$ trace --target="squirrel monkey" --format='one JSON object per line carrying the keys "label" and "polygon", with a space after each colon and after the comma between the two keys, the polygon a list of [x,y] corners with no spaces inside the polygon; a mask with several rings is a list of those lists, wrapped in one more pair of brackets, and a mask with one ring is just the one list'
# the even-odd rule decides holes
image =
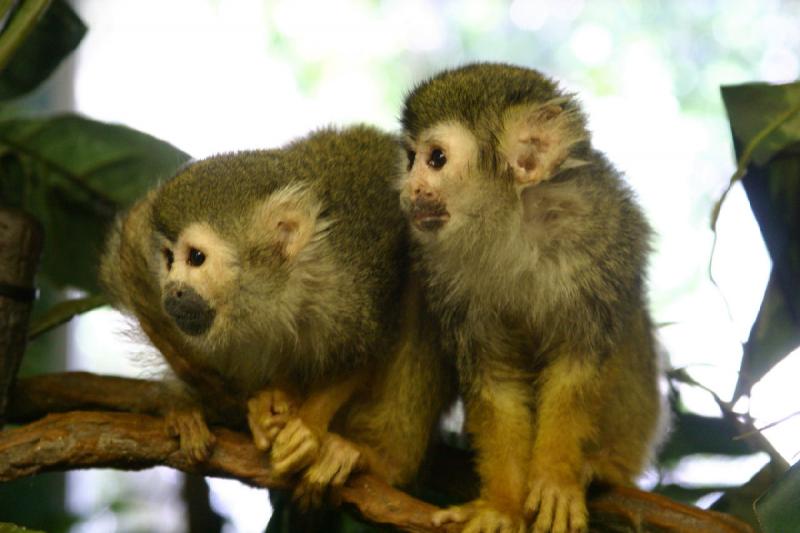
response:
{"label": "squirrel monkey", "polygon": [[409,219],[431,307],[441,322],[444,345],[456,358],[465,410],[465,428],[473,437],[482,489],[477,500],[437,513],[435,523],[462,522],[467,533],[525,531],[531,522],[535,532],[574,532],[587,530],[586,487],[591,480],[630,485],[648,462],[658,431],[662,408],[659,387],[659,364],[645,298],[645,269],[651,230],[619,172],[592,146],[583,113],[575,99],[538,71],[501,64],[481,63],[445,71],[418,85],[407,97],[402,115],[408,168],[400,182],[401,204]]}
{"label": "squirrel monkey", "polygon": [[[430,328],[417,285],[409,272],[407,224],[396,199],[397,158],[402,152],[396,138],[365,125],[342,129],[323,129],[279,149],[224,154],[193,163],[152,191],[117,221],[101,264],[101,279],[116,306],[134,315],[153,344],[162,351],[176,374],[198,392],[206,409],[221,396],[233,392],[242,414],[247,398],[247,416],[256,446],[271,453],[273,471],[289,475],[306,469],[294,493],[302,502],[317,504],[328,487],[342,485],[354,469],[367,467],[396,485],[409,481],[416,471],[448,395],[448,378],[434,349],[437,332]],[[196,408],[189,415],[168,418],[184,450],[200,461],[210,452],[209,433]],[[212,388],[216,376],[223,385]]]}

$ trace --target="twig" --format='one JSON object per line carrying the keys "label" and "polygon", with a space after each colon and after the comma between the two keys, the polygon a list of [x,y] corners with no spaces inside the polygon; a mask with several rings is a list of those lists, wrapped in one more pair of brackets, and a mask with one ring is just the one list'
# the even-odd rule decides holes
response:
{"label": "twig", "polygon": [[775,466],[781,468],[785,471],[789,469],[789,464],[783,457],[753,424],[748,416],[745,421],[743,415],[734,411],[731,402],[727,402],[721,399],[713,390],[697,381],[689,375],[686,371],[681,369],[670,371],[668,377],[699,388],[710,394],[717,404],[725,418],[731,422],[736,428],[742,440],[746,440],[755,450],[766,452]]}
{"label": "twig", "polygon": [[799,415],[800,415],[800,411],[795,411],[775,421],[769,423],[763,426],[756,428],[751,432],[745,433],[735,438],[738,439],[742,439],[747,438],[751,436],[756,433],[759,433],[777,426]]}

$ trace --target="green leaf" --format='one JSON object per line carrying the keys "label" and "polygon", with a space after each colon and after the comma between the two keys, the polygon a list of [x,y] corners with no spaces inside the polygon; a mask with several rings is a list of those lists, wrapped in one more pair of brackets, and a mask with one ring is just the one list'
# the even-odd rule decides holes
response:
{"label": "green leaf", "polygon": [[776,364],[800,344],[800,83],[782,85],[752,84],[723,88],[722,93],[731,123],[737,157],[747,159],[747,153],[752,155],[742,181],[752,209],[773,262],[773,269],[761,308],[744,349],[741,370],[733,400],[749,393],[752,386]]}
{"label": "green leaf", "polygon": [[[754,510],[753,502],[782,475],[784,470],[780,465],[770,462],[757,473],[744,485],[726,490],[722,497],[713,504],[711,508],[713,510],[730,514],[751,525],[757,531],[758,524]],[[781,531],[795,531],[794,527]]]}
{"label": "green leaf", "polygon": [[776,364],[800,344],[800,328],[786,299],[785,292],[779,287],[776,276],[773,270],[757,317],[751,329],[749,338],[744,346],[740,373],[735,394],[736,399],[743,394],[748,394],[753,384],[757,382]]}
{"label": "green leaf", "polygon": [[800,140],[800,112],[791,113],[800,103],[800,82],[781,85],[772,85],[764,83],[755,83],[721,87],[722,97],[727,110],[736,144],[741,147],[745,146],[784,114],[788,112],[791,116],[766,136],[753,151],[752,160],[756,165],[763,166],[779,152]]}
{"label": "green leaf", "polygon": [[104,295],[94,295],[88,297],[68,300],[60,302],[49,309],[43,316],[32,322],[29,328],[29,339],[33,339],[44,333],[61,325],[67,322],[79,314],[95,309],[108,303]]}
{"label": "green leaf", "polygon": [[38,530],[32,530],[24,527],[9,523],[5,522],[0,522],[0,533],[45,533]]}
{"label": "green leaf", "polygon": [[761,527],[765,533],[779,533],[797,530],[800,526],[800,482],[800,463],[796,463],[785,475],[769,488],[766,493],[755,502],[755,512]]}
{"label": "green leaf", "polygon": [[45,243],[41,271],[57,284],[77,287],[92,291],[97,290],[96,267],[107,229],[117,210],[128,205],[156,183],[170,176],[189,159],[187,154],[166,143],[146,134],[121,126],[101,123],[74,115],[63,115],[47,119],[9,120],[0,122],[0,190],[4,202],[23,208],[38,218],[45,228]]}
{"label": "green leaf", "polygon": [[[30,29],[17,30],[17,26],[24,26],[26,21],[18,20],[27,16],[26,5],[31,2],[23,2],[13,15],[6,29],[0,37],[0,51],[11,54],[10,61],[0,75],[0,99],[4,100],[19,96],[32,90],[51,75],[61,62],[66,57],[77,47],[88,29],[64,0],[54,0],[38,22],[29,21],[36,24]],[[24,39],[21,43],[15,42]]]}

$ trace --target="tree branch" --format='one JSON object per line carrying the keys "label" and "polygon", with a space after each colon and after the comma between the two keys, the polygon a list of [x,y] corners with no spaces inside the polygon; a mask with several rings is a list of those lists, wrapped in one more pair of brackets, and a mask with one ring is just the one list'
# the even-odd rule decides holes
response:
{"label": "tree branch", "polygon": [[[28,421],[49,412],[45,417],[17,428],[0,431],[0,481],[6,481],[53,470],[99,467],[136,470],[163,464],[188,473],[237,479],[252,486],[270,488],[286,488],[290,483],[274,475],[263,453],[259,452],[246,434],[221,427],[211,428],[217,439],[213,454],[202,464],[191,463],[180,451],[178,439],[171,435],[162,419],[152,415],[162,411],[163,403],[170,393],[162,384],[148,381],[101,376],[85,373],[68,373],[24,379],[18,382],[9,411],[9,418],[17,422]],[[589,502],[593,530],[635,531],[661,529],[670,531],[738,533],[753,532],[749,527],[727,516],[682,505],[663,497],[634,489],[617,487],[609,489],[596,488],[591,491]],[[437,528],[431,525],[431,515],[437,508],[393,488],[373,475],[361,474],[351,479],[339,495],[343,503],[353,508],[367,520],[413,532],[456,532],[459,528],[453,525]],[[86,408],[112,410],[120,412],[72,411]]]}
{"label": "tree branch", "polygon": [[0,428],[4,422],[9,392],[14,383],[25,349],[29,316],[36,293],[33,282],[43,244],[43,234],[41,226],[33,217],[17,209],[0,207]]}

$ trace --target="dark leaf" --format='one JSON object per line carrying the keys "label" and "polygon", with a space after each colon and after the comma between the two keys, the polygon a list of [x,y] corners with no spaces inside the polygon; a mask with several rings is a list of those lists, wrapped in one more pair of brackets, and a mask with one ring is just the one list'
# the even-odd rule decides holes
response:
{"label": "dark leaf", "polygon": [[685,412],[681,412],[673,414],[673,429],[667,442],[659,454],[659,464],[672,465],[685,456],[696,454],[739,456],[752,454],[753,450],[744,442],[736,439],[738,431],[730,422],[723,418],[707,417]]}
{"label": "dark leaf", "polygon": [[781,290],[776,280],[774,267],[759,312],[751,329],[749,338],[743,349],[743,356],[739,378],[736,391],[736,397],[745,394],[749,394],[751,387],[775,365],[800,344],[800,327],[785,296],[785,292]]}
{"label": "dark leaf", "polygon": [[[800,104],[800,82],[781,85],[772,85],[764,83],[754,83],[721,87],[722,96],[728,115],[736,145],[737,159],[741,156],[746,146],[763,131],[785,114]],[[764,166],[777,154],[800,140],[800,113],[793,113],[788,119],[763,139],[753,152],[753,163],[759,166]]]}
{"label": "dark leaf", "polygon": [[7,67],[0,74],[0,99],[4,100],[19,96],[32,90],[47,78],[58,66],[79,44],[87,30],[85,25],[64,0],[54,0],[32,31],[16,51]]}
{"label": "dark leaf", "polygon": [[762,529],[766,533],[780,533],[790,531],[796,531],[800,526],[800,482],[800,462],[796,464],[768,489],[768,491],[755,502],[755,512]]}
{"label": "dark leaf", "polygon": [[737,157],[741,158],[748,149],[752,150],[752,158],[743,181],[752,209],[773,262],[773,268],[764,300],[744,350],[741,372],[734,399],[749,393],[751,386],[800,343],[800,237],[800,83],[783,85],[752,84],[723,88],[722,93],[731,123]]}
{"label": "dark leaf", "polygon": [[[766,465],[746,483],[739,487],[732,488],[726,491],[721,498],[712,505],[711,509],[733,515],[749,524],[758,530],[758,525],[753,506],[753,502],[771,486],[783,473],[783,468],[771,462]],[[781,531],[794,531],[797,529],[791,528]]]}
{"label": "dark leaf", "polygon": [[23,208],[40,219],[45,229],[45,247],[42,263],[42,272],[58,284],[78,287],[92,291],[96,289],[96,266],[107,228],[117,210],[130,204],[156,182],[169,176],[188,159],[187,154],[166,143],[148,135],[122,126],[105,124],[73,115],[63,115],[56,118],[0,121],[0,147],[4,150],[0,162],[0,170],[4,171],[0,188],[4,202]]}

